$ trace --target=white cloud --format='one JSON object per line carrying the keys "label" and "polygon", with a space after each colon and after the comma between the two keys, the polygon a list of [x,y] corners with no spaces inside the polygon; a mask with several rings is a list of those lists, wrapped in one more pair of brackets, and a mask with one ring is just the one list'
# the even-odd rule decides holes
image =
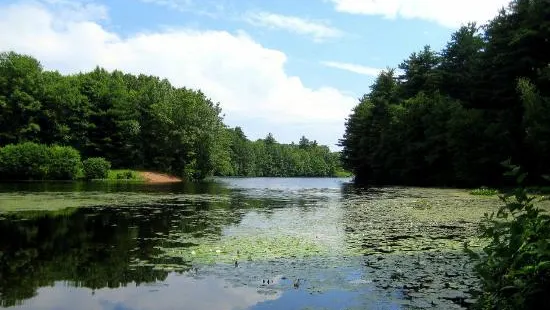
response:
{"label": "white cloud", "polygon": [[[78,19],[59,20],[59,11],[43,5],[26,3],[0,6],[0,29],[11,29],[0,33],[0,51],[13,50],[20,53],[31,54],[42,62],[45,68],[58,70],[64,73],[72,73],[91,70],[98,65],[110,70],[117,69],[137,74],[142,73],[168,78],[175,86],[184,86],[201,89],[215,101],[219,101],[230,125],[241,125],[251,138],[263,137],[270,131],[283,142],[297,139],[303,134],[322,143],[333,145],[343,133],[343,123],[357,100],[331,87],[309,88],[304,85],[299,77],[287,75],[284,68],[287,57],[283,52],[264,47],[243,33],[234,34],[223,31],[200,31],[185,29],[175,29],[135,34],[125,37],[109,31],[83,14]],[[266,124],[252,132],[247,131],[247,121]],[[288,135],[289,128],[297,128],[293,136]],[[309,132],[301,132],[300,128],[310,128]]]}
{"label": "white cloud", "polygon": [[343,35],[343,32],[321,21],[317,21],[291,16],[282,15],[266,12],[251,12],[246,14],[244,19],[250,24],[275,29],[281,29],[298,34],[310,36],[316,41],[323,41],[327,39],[339,37]]}
{"label": "white cloud", "polygon": [[348,71],[359,74],[370,76],[378,76],[382,69],[370,67],[365,66],[356,64],[346,63],[330,61],[324,61],[320,63],[325,66],[339,69]]}
{"label": "white cloud", "polygon": [[379,15],[389,18],[403,17],[404,18],[418,18],[433,21],[445,26],[454,28],[471,21],[480,23],[484,23],[496,16],[500,8],[507,6],[510,0],[403,0],[329,0],[334,3],[337,11],[356,14],[375,15]]}

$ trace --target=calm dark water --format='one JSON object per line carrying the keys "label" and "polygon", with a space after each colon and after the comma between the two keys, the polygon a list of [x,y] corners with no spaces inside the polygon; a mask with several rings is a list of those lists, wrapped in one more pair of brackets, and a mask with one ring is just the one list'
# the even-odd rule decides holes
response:
{"label": "calm dark water", "polygon": [[[415,280],[377,285],[382,280],[394,279],[394,262],[375,266],[371,263],[373,257],[356,251],[365,249],[372,236],[354,232],[354,228],[366,222],[352,209],[356,202],[386,195],[388,199],[395,199],[385,191],[359,191],[349,184],[349,179],[223,178],[200,184],[181,184],[177,185],[40,183],[0,184],[0,195],[21,195],[21,204],[29,194],[44,200],[53,195],[74,200],[73,192],[112,195],[118,204],[105,204],[99,199],[97,205],[78,208],[61,208],[57,210],[8,212],[0,215],[0,306],[12,309],[401,309],[422,306],[445,309],[461,306],[450,297],[431,300],[423,297],[413,304],[402,287]],[[134,196],[140,197],[139,201],[123,202]],[[375,257],[376,262],[385,260]]]}

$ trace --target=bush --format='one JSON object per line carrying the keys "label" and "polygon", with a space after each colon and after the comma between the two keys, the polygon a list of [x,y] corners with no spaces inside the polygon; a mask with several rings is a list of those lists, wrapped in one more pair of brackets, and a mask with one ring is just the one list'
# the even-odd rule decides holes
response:
{"label": "bush", "polygon": [[[504,204],[496,214],[486,215],[481,224],[482,237],[488,239],[489,243],[483,250],[484,254],[480,255],[468,249],[466,250],[477,260],[476,271],[481,280],[483,290],[477,304],[480,309],[542,309],[547,307],[550,302],[550,250],[550,216],[534,206],[533,202],[536,198],[528,196],[525,189],[521,186],[512,193],[500,197]],[[521,185],[527,173],[520,173],[519,167],[510,165],[512,175],[516,176],[519,184]]]}
{"label": "bush", "polygon": [[76,179],[79,172],[82,166],[81,159],[79,152],[75,149],[71,147],[55,146],[49,148],[48,169],[48,179],[57,180],[72,180]]}
{"label": "bush", "polygon": [[29,142],[15,145],[11,144],[0,148],[0,178],[6,180],[42,180],[47,178],[48,174],[48,160],[49,154],[47,146]]}
{"label": "bush", "polygon": [[0,148],[0,178],[6,180],[43,180],[47,179],[54,180],[71,180],[76,178],[81,166],[80,155],[78,151],[70,147],[55,146],[51,147],[30,142],[19,144],[13,144]]}
{"label": "bush", "polygon": [[108,178],[109,172],[111,166],[110,162],[105,159],[101,157],[95,157],[93,158],[89,158],[83,161],[83,166],[84,174],[85,178],[89,180],[94,179],[104,179]]}

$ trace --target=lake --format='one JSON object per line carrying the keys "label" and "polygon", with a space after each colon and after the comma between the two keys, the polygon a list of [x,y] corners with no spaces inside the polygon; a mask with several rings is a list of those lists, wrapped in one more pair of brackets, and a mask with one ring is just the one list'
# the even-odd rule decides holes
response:
{"label": "lake", "polygon": [[390,309],[462,309],[470,306],[477,283],[469,261],[462,251],[462,243],[467,240],[474,247],[482,244],[474,236],[477,223],[483,214],[498,205],[497,198],[473,196],[463,190],[395,187],[360,189],[341,178],[217,178],[205,183],[163,185],[96,183],[28,183],[0,184],[0,306],[12,309]]}

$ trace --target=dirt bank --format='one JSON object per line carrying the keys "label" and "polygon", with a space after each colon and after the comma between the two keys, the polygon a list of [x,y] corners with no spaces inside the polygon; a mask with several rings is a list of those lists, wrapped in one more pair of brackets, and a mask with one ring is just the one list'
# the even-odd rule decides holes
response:
{"label": "dirt bank", "polygon": [[141,171],[142,172],[139,172],[140,176],[145,179],[147,183],[171,183],[182,182],[182,179],[166,174],[159,173],[157,172]]}

